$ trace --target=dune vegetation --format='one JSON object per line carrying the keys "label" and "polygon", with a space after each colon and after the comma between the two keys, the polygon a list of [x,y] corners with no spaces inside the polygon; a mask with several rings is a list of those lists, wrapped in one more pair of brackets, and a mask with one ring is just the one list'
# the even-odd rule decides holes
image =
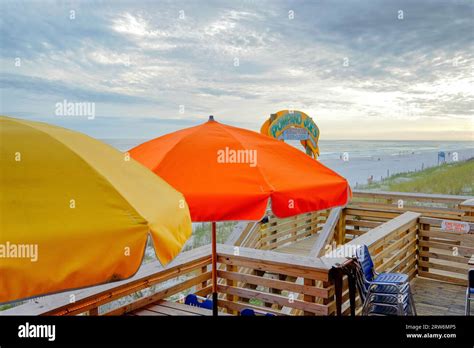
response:
{"label": "dune vegetation", "polygon": [[474,195],[474,158],[466,161],[454,163],[447,163],[439,166],[428,168],[422,171],[396,174],[379,182],[364,186],[363,189],[385,191],[411,192],[424,193],[449,194],[456,195]]}

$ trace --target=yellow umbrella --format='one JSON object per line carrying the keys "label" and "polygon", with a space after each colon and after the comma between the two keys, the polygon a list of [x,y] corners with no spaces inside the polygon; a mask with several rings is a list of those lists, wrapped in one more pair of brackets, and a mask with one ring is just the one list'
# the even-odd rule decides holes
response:
{"label": "yellow umbrella", "polygon": [[182,195],[142,165],[108,145],[80,133],[43,123],[22,120],[0,116],[0,303],[71,289],[83,287],[131,277],[139,268],[145,251],[147,236],[150,231],[158,259],[165,264],[178,254],[192,231],[188,207]]}

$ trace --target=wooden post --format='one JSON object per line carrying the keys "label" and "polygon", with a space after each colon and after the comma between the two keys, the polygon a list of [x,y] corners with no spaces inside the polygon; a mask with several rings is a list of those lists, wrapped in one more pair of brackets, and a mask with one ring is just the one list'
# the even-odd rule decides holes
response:
{"label": "wooden post", "polygon": [[[235,266],[231,265],[226,265],[226,270],[230,272],[235,272],[239,269]],[[226,294],[226,300],[233,302],[237,300],[238,298],[237,296]],[[226,285],[229,286],[234,286],[236,282],[235,282],[232,280],[226,279]],[[227,313],[233,314],[235,315],[238,313],[234,310],[227,309]]]}
{"label": "wooden post", "polygon": [[[355,316],[356,306],[356,281],[353,277],[349,276],[348,277],[349,296],[350,304],[350,310],[351,316]],[[351,266],[354,267],[353,262]]]}
{"label": "wooden post", "polygon": [[330,272],[332,275],[333,280],[335,288],[336,313],[337,317],[342,315],[342,303],[343,281],[343,277],[342,270],[339,268],[332,268]]}
{"label": "wooden post", "polygon": [[[316,297],[311,295],[304,294],[303,298],[305,302],[315,303],[316,301]],[[314,287],[316,284],[315,280],[305,278],[304,281],[304,285]],[[310,316],[315,314],[311,312],[310,312],[304,311],[304,315],[306,316]]]}
{"label": "wooden post", "polygon": [[345,244],[345,215],[346,215],[344,210],[341,210],[341,211],[337,225],[337,244],[340,245]]}
{"label": "wooden post", "polygon": [[[274,234],[278,233],[278,225],[278,220],[275,220],[275,222],[271,224],[269,224],[269,228],[275,226],[275,227],[275,230],[271,232],[270,231],[270,235],[274,235]],[[273,239],[267,242],[267,249],[269,250],[274,249],[270,246],[278,241],[276,240],[278,239]]]}
{"label": "wooden post", "polygon": [[[255,270],[255,269],[251,271],[251,274],[257,276],[262,277],[265,275],[265,271]],[[257,289],[258,286],[254,284],[248,284],[248,283],[243,287],[248,288],[253,290]],[[249,299],[247,298],[242,297],[240,300],[242,302],[249,303]]]}
{"label": "wooden post", "polygon": [[[201,273],[203,274],[207,272],[207,266],[203,266],[201,269]],[[207,279],[205,282],[204,280],[201,284],[201,289],[204,289],[207,285]]]}
{"label": "wooden post", "polygon": [[[280,280],[285,280],[286,278],[286,276],[285,275],[277,274],[269,274],[269,275],[272,279],[276,279],[277,278]],[[273,288],[269,288],[269,293],[274,294],[281,294],[281,290]],[[273,304],[268,302],[264,302],[264,306],[268,308],[272,308],[273,306]],[[264,272],[261,276],[263,277],[265,274]]]}
{"label": "wooden post", "polygon": [[459,208],[463,211],[461,218],[462,221],[473,222],[474,222],[474,199],[469,199],[459,204]]}
{"label": "wooden post", "polygon": [[[420,233],[422,229],[423,230],[430,231],[431,226],[428,224],[419,224]],[[429,252],[429,247],[421,247],[421,250],[425,252]],[[427,267],[421,267],[421,270],[424,272],[429,272],[429,268]],[[425,262],[429,262],[429,258],[427,257],[421,257],[421,260]],[[422,237],[422,240],[425,241],[429,241],[429,237]]]}
{"label": "wooden post", "polygon": [[213,312],[213,316],[218,316],[218,303],[217,282],[217,253],[216,246],[217,242],[216,233],[216,222],[212,222],[211,234],[212,250],[212,284]]}
{"label": "wooden post", "polygon": [[[309,231],[309,236],[311,236],[317,233],[316,229],[317,230],[318,225],[317,223],[318,215],[316,212],[316,220],[312,220],[314,219],[314,214],[313,212],[309,214],[308,220],[305,221],[306,226],[305,229],[305,236]],[[313,231],[313,226],[312,226],[314,221],[316,221],[316,224],[314,229]]]}

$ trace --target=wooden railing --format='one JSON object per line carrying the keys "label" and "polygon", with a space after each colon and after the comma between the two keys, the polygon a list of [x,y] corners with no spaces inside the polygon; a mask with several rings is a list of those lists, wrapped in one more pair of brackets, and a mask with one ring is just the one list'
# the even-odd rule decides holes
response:
{"label": "wooden railing", "polygon": [[[349,205],[343,209],[338,219],[338,225],[333,240],[338,244],[347,243],[374,228],[402,214],[407,211],[418,212],[424,217],[431,217],[445,219],[469,221],[474,222],[474,197],[449,195],[394,192],[377,192],[354,190],[353,198]],[[320,232],[329,216],[330,211],[308,213],[285,219],[279,219],[272,215],[271,211],[266,212],[270,220],[266,223],[250,223],[247,232],[241,235],[242,240],[237,245],[257,249],[272,250],[297,241]]]}
{"label": "wooden railing", "polygon": [[309,254],[310,257],[318,257],[323,256],[325,251],[326,247],[334,242],[336,245],[343,244],[345,239],[345,230],[344,219],[345,213],[342,207],[331,209],[331,210],[327,219],[318,237]]}
{"label": "wooden railing", "polygon": [[[306,257],[287,255],[270,251],[264,251],[218,244],[218,249],[219,305],[220,309],[236,314],[243,308],[263,309],[267,312],[284,315],[280,308],[287,307],[298,309],[309,315],[328,315],[334,312],[334,303],[330,301],[333,291],[329,277],[329,269],[321,261]],[[166,267],[161,267],[156,261],[144,265],[136,275],[130,279],[99,286],[47,296],[0,313],[2,315],[77,315],[81,314],[98,315],[123,315],[161,300],[181,301],[189,291],[205,297],[211,292],[210,285],[211,274],[210,269],[211,258],[209,245],[182,253]],[[304,283],[300,285],[283,279],[300,276],[304,278]],[[322,282],[322,287],[316,286],[316,282]],[[246,285],[255,285],[251,289]],[[245,270],[252,270],[251,274]]]}
{"label": "wooden railing", "polygon": [[[225,308],[231,313],[235,313],[245,308],[264,311],[278,315],[288,314],[281,310],[286,307],[299,310],[306,315],[329,315],[334,313],[335,305],[333,299],[333,287],[330,283],[329,274],[330,269],[318,259],[313,258],[245,248],[240,248],[237,254],[231,246],[220,245],[218,249],[218,263],[225,265],[225,270],[218,270],[218,278],[225,279],[225,284],[218,286],[218,291],[226,296],[219,300],[219,307]],[[301,277],[305,280],[301,284],[285,280],[289,277],[296,278]],[[321,286],[317,286],[317,282],[321,282]]]}
{"label": "wooden railing", "polygon": [[407,211],[418,212],[424,217],[431,217],[445,219],[469,221],[474,221],[473,215],[474,208],[468,203],[473,201],[473,197],[449,195],[394,192],[376,192],[355,190],[353,193],[353,199],[344,211],[345,236],[344,241],[346,243]]}
{"label": "wooden railing", "polygon": [[[271,215],[268,222],[248,224],[228,238],[228,245],[218,245],[218,276],[219,308],[235,315],[245,307],[281,315],[335,315],[338,308],[336,298],[339,283],[335,284],[334,267],[347,260],[338,251],[333,255],[323,255],[334,241],[345,256],[358,245],[367,244],[374,260],[377,271],[398,272],[408,273],[411,278],[417,275],[458,284],[464,284],[468,258],[474,253],[474,234],[467,234],[441,231],[441,219],[430,216],[448,216],[453,220],[469,221],[472,217],[473,205],[465,202],[466,197],[417,195],[417,200],[436,205],[435,212],[406,212],[407,206],[402,209],[395,207],[393,202],[379,209],[354,202],[345,208],[336,208],[330,212],[309,213],[286,219],[277,219]],[[1,315],[18,314],[39,315],[121,315],[161,300],[182,300],[187,293],[191,292],[204,296],[210,294],[211,263],[210,246],[204,246],[181,254],[165,268],[157,262],[146,263],[136,275],[127,280],[35,299],[22,305],[0,313]],[[299,256],[274,252],[277,247],[315,235],[319,234],[308,256]],[[356,191],[354,196],[364,200],[364,204],[370,203],[371,195],[378,199],[395,199],[406,196],[400,193],[388,194],[360,193]],[[342,280],[342,313],[347,314],[349,310],[349,295],[347,278]],[[457,209],[463,213],[447,214],[445,209]],[[474,232],[474,223],[469,226]]]}
{"label": "wooden railing", "polygon": [[461,219],[464,221],[470,222],[474,223],[474,198],[470,199],[468,199],[464,201],[458,205],[459,208],[464,211],[464,213]]}
{"label": "wooden railing", "polygon": [[295,242],[318,233],[321,229],[328,216],[328,211],[320,211],[297,215],[289,218],[280,219],[271,214],[268,218],[268,222],[257,224],[252,234],[247,239],[243,246],[257,249],[268,250],[272,250],[289,243]]}
{"label": "wooden railing", "polygon": [[262,235],[261,230],[262,222],[251,222],[247,224],[245,230],[241,236],[234,241],[232,240],[228,241],[231,242],[226,244],[245,247],[254,248],[258,248],[260,245],[260,239]]}
{"label": "wooden railing", "polygon": [[[416,274],[417,252],[417,238],[419,213],[409,212],[405,213],[372,229],[368,232],[352,240],[348,243],[337,248],[332,255],[327,255],[321,258],[321,261],[327,265],[334,265],[341,264],[354,255],[355,251],[358,246],[367,245],[374,263],[377,272],[398,272],[407,273],[412,279]],[[342,283],[342,314],[349,314],[349,291],[347,278],[344,277]],[[360,301],[356,301],[358,305],[360,311]],[[346,257],[339,257],[343,255]]]}
{"label": "wooden railing", "polygon": [[441,228],[442,220],[438,219],[421,217],[419,221],[420,222],[419,241],[419,254],[420,258],[418,264],[419,265],[418,272],[420,276],[462,285],[467,285],[466,275],[469,268],[468,263],[469,259],[474,253],[474,223],[466,223],[470,225],[470,233],[449,231],[443,231]]}
{"label": "wooden railing", "polygon": [[187,292],[193,292],[204,296],[210,293],[209,281],[212,275],[208,267],[211,263],[210,246],[204,246],[181,254],[167,266],[163,267],[157,262],[151,262],[142,266],[135,276],[129,279],[104,285],[56,294],[35,299],[24,304],[5,311],[0,312],[0,315],[74,315],[80,314],[99,315],[117,315],[126,313],[150,303],[176,296],[181,299]]}
{"label": "wooden railing", "polygon": [[374,208],[365,208],[356,206],[351,204],[344,211],[343,223],[344,225],[344,243],[347,243],[388,221],[402,214],[404,211],[381,211]]}
{"label": "wooden railing", "polygon": [[412,279],[416,273],[416,247],[418,227],[418,218],[422,215],[412,212],[405,212],[405,213],[373,229],[369,232],[351,241],[348,245],[367,245],[371,254],[377,272],[396,272],[407,273]]}
{"label": "wooden railing", "polygon": [[461,220],[466,213],[459,205],[464,201],[474,198],[474,197],[468,196],[432,194],[393,192],[380,192],[353,190],[353,198],[349,206],[357,208],[365,208],[374,209],[378,211],[388,211],[403,212],[408,211],[419,212],[424,216],[444,219]]}
{"label": "wooden railing", "polygon": [[[234,246],[234,253],[237,246],[254,248],[271,249],[312,236],[318,233],[330,234],[330,236],[321,239],[325,240],[333,237],[335,226],[343,208],[337,208],[330,211],[333,217],[334,223],[324,224],[328,212],[309,213],[286,219],[277,219],[270,211],[266,212],[269,217],[268,222],[250,223],[239,231],[234,231],[227,240],[225,244]],[[239,273],[239,278],[252,279],[267,279],[270,277],[276,277],[281,281],[287,284],[293,283],[294,287],[298,288],[304,285],[305,279],[301,277],[295,277],[291,275],[279,274],[277,275],[264,271],[246,267],[239,267],[237,266],[233,268],[234,273]],[[292,315],[302,314],[303,312],[292,307],[286,306],[280,306],[279,311],[279,315]],[[246,282],[241,284],[242,287],[251,291],[256,291],[259,285],[251,282]],[[304,300],[304,294],[292,293],[293,300]],[[245,297],[240,297],[240,304],[232,306],[243,306],[243,303],[249,304],[250,299]],[[227,267],[223,264],[219,266],[219,271],[225,271]],[[218,280],[219,284],[225,285],[226,280],[222,278]],[[281,289],[273,288],[269,292],[274,292],[281,293]],[[319,287],[323,285],[321,282],[316,282],[314,286]],[[331,231],[321,231],[323,225],[326,229],[334,229]],[[228,297],[221,294],[219,298],[224,299]],[[266,302],[265,307],[273,306]],[[311,253],[307,256],[314,256],[317,254]],[[318,299],[322,304],[322,299]]]}

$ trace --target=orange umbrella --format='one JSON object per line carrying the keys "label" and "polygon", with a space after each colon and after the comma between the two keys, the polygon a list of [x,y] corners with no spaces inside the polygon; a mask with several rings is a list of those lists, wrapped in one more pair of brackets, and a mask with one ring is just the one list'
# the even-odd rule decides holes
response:
{"label": "orange umbrella", "polygon": [[213,302],[216,309],[217,299],[216,286],[215,221],[234,220],[259,220],[264,216],[269,198],[274,214],[278,217],[282,218],[307,212],[321,210],[346,204],[351,195],[350,187],[346,179],[299,150],[285,143],[255,132],[219,123],[210,115],[209,121],[201,125],[181,130],[146,142],[130,150],[130,155],[150,169],[178,190],[183,193],[189,206],[192,220],[212,222],[213,267]]}

